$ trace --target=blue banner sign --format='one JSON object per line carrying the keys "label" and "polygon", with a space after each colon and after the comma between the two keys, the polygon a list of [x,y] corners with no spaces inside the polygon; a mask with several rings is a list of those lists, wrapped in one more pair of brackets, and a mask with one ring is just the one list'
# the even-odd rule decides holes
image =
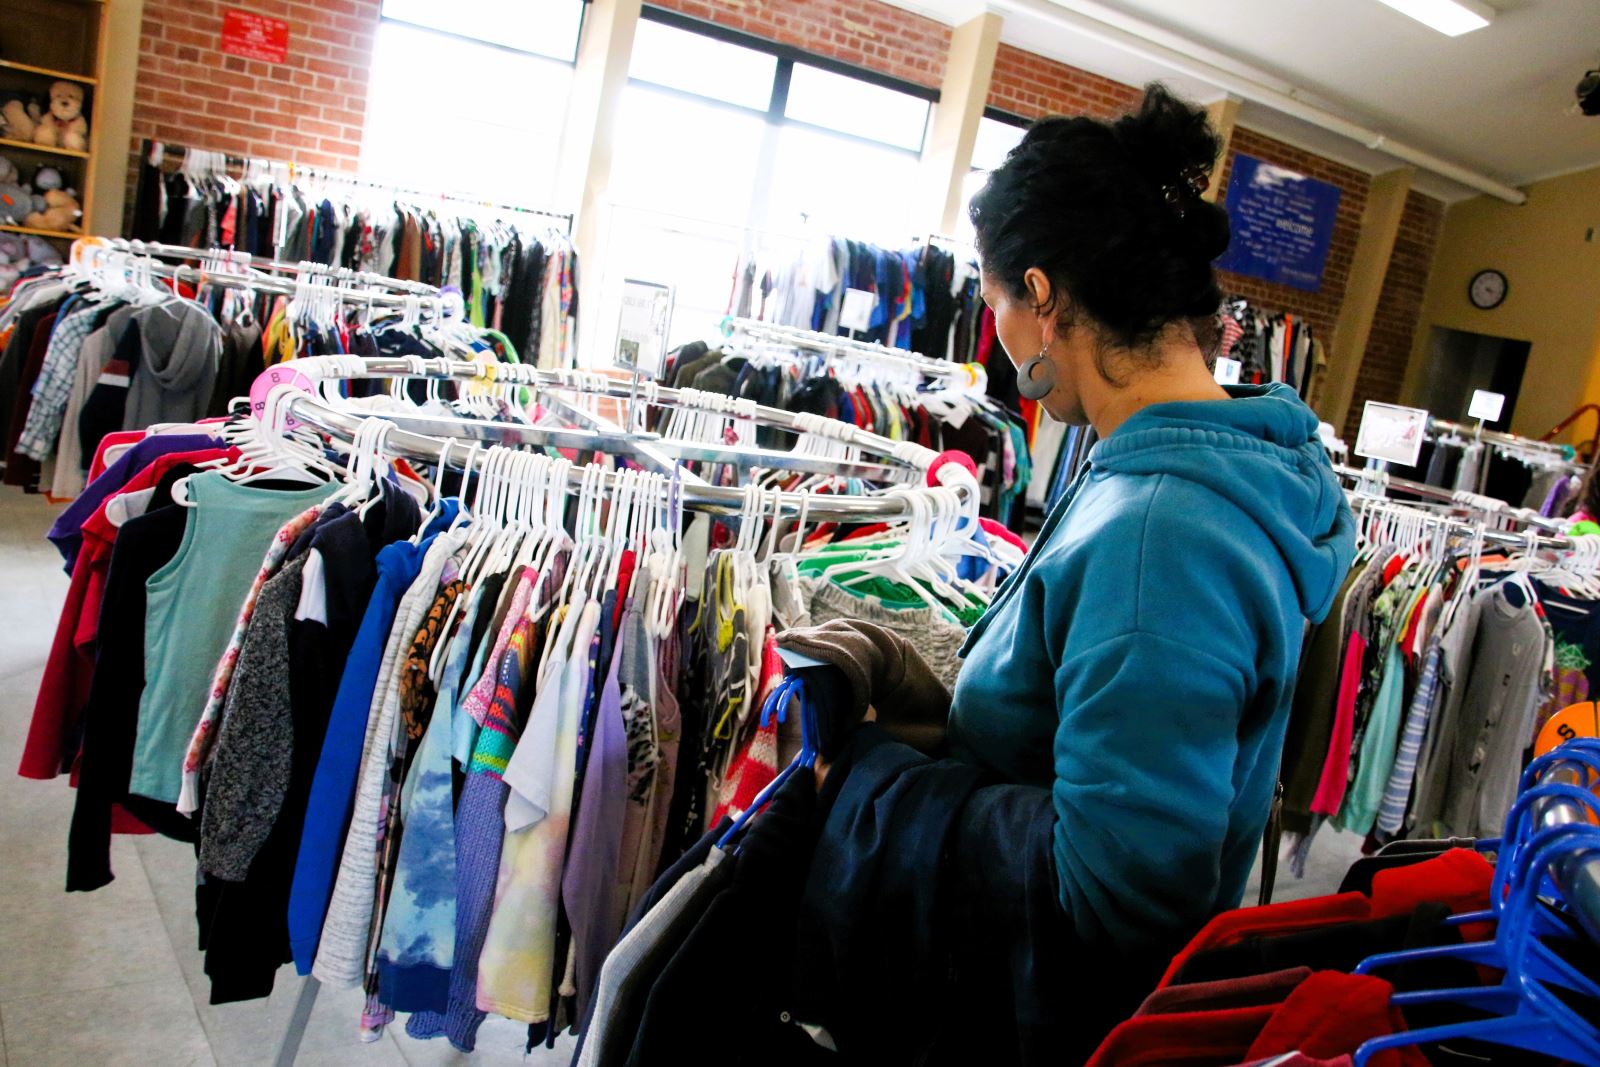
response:
{"label": "blue banner sign", "polygon": [[1216,264],[1222,269],[1313,292],[1319,288],[1331,241],[1341,192],[1338,187],[1239,153],[1234,159],[1226,199],[1231,225],[1231,246]]}

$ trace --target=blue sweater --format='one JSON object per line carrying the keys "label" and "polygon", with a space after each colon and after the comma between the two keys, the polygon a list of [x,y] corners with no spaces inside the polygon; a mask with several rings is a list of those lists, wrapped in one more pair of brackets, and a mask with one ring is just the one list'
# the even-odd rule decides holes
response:
{"label": "blue sweater", "polygon": [[1086,469],[1049,518],[1034,548],[968,637],[951,716],[952,752],[1011,783],[1048,788],[1053,815],[1053,861],[1060,906],[1080,942],[1134,950],[1172,945],[1220,910],[1238,906],[1268,813],[1296,676],[1304,622],[1323,618],[1353,558],[1353,520],[1318,440],[1316,418],[1290,388],[1233,387],[1231,400],[1164,404],[1146,407],[1093,449]]}

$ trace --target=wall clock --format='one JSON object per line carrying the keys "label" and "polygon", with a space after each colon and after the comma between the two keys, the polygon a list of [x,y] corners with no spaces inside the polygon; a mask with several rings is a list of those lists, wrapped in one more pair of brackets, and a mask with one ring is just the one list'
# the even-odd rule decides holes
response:
{"label": "wall clock", "polygon": [[1506,277],[1502,272],[1492,269],[1485,269],[1474,275],[1469,284],[1469,298],[1474,306],[1483,310],[1493,309],[1501,304],[1507,296],[1508,284]]}

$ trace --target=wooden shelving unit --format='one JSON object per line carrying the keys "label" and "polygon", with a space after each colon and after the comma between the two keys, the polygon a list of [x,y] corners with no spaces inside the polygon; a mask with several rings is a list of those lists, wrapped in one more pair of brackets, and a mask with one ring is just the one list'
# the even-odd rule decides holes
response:
{"label": "wooden shelving unit", "polygon": [[87,159],[92,158],[90,152],[36,144],[31,142],[18,141],[4,138],[0,138],[0,152],[11,151],[32,152],[49,155],[61,156],[80,159]]}
{"label": "wooden shelving unit", "polygon": [[22,181],[32,181],[32,172],[43,164],[62,171],[67,186],[75,190],[83,212],[77,232],[38,229],[17,225],[0,225],[0,231],[40,237],[59,243],[64,254],[70,242],[94,230],[91,215],[101,131],[97,112],[98,88],[104,67],[107,44],[105,0],[4,0],[7,15],[0,23],[0,91],[26,92],[47,103],[50,83],[60,80],[75,82],[85,88],[84,116],[89,126],[87,150],[83,151],[0,137],[0,152],[19,166]]}
{"label": "wooden shelving unit", "polygon": [[8,60],[0,59],[0,70],[12,70],[49,77],[53,80],[69,80],[92,86],[98,84],[98,79],[95,77]]}
{"label": "wooden shelving unit", "polygon": [[0,224],[0,232],[28,235],[71,242],[83,236],[81,232],[58,231],[5,224]]}

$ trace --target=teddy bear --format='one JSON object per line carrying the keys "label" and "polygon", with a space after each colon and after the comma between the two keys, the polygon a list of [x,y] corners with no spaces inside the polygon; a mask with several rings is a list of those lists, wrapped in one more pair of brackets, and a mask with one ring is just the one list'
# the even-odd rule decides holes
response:
{"label": "teddy bear", "polygon": [[24,225],[30,228],[63,232],[76,232],[79,227],[78,220],[83,213],[73,190],[52,189],[44,192],[45,208],[27,216]]}
{"label": "teddy bear", "polygon": [[33,136],[34,143],[42,145],[82,151],[86,148],[88,125],[82,114],[85,94],[82,86],[66,81],[56,81],[51,84],[49,92],[49,109],[37,122]]}
{"label": "teddy bear", "polygon": [[27,142],[32,142],[42,113],[37,101],[30,97],[11,93],[0,98],[0,133],[12,140]]}

